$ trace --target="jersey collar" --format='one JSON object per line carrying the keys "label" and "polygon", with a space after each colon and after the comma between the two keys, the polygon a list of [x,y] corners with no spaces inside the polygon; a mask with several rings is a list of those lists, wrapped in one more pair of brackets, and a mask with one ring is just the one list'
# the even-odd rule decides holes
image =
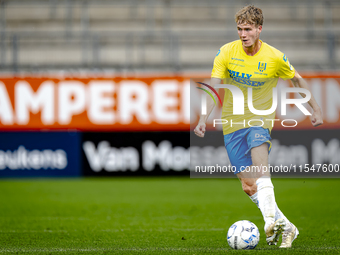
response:
{"label": "jersey collar", "polygon": [[263,46],[263,44],[264,44],[262,40],[258,40],[262,43],[261,44],[259,51],[254,55],[252,56],[247,55],[242,46],[242,42],[240,39],[241,45],[240,43],[241,47],[241,51],[244,56],[248,58],[250,58],[258,56],[262,50]]}

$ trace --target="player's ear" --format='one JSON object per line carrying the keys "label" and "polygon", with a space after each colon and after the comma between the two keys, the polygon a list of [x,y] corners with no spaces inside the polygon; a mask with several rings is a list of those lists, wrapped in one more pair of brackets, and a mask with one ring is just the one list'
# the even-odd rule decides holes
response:
{"label": "player's ear", "polygon": [[258,28],[259,33],[261,33],[262,29],[262,25],[259,25]]}

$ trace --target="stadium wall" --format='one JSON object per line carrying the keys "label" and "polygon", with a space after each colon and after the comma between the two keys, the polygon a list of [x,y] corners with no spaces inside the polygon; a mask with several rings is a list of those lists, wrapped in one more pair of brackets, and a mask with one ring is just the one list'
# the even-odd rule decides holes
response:
{"label": "stadium wall", "polygon": [[[209,81],[203,76],[188,76],[102,77],[0,77],[0,136],[1,140],[0,151],[0,177],[40,177],[140,175],[188,175],[188,169],[194,170],[190,161],[202,165],[212,162],[228,163],[219,126],[214,133],[210,117],[208,127],[211,131],[207,133],[206,139],[199,139],[200,147],[196,143],[197,138],[189,133],[197,122],[201,106],[190,103],[190,97],[200,97],[200,91],[196,89],[196,81]],[[333,164],[340,164],[340,75],[332,74],[304,74],[316,99],[322,108],[324,116],[324,125],[314,129],[307,118],[298,108],[288,107],[286,116],[277,115],[278,119],[295,119],[299,122],[296,127],[289,129],[276,125],[272,134],[274,147],[270,157],[270,163],[277,165],[299,165],[320,163]],[[215,117],[219,118],[221,108],[217,107],[214,111]],[[278,86],[289,86],[288,82],[280,80]],[[218,139],[208,139],[210,135]]]}

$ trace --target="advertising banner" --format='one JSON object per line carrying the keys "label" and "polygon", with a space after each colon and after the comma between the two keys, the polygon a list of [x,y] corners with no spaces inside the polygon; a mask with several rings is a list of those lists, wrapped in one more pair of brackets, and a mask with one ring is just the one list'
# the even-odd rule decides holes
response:
{"label": "advertising banner", "polygon": [[76,177],[81,175],[80,134],[77,132],[0,132],[0,177]]}
{"label": "advertising banner", "polygon": [[189,132],[116,132],[112,133],[106,132],[97,133],[93,132],[87,132],[83,134],[82,149],[83,153],[83,167],[85,176],[107,176],[130,175],[189,175],[188,171],[190,163],[189,148],[190,139]]}
{"label": "advertising banner", "polygon": [[[230,178],[234,177],[227,152],[224,146],[223,135],[221,131],[207,131],[203,139],[198,137],[191,132],[118,132],[114,133],[106,132],[97,133],[93,132],[87,132],[83,134],[82,147],[84,176],[153,175],[188,175],[190,169],[190,176],[194,178]],[[272,177],[292,178],[298,177],[311,178],[340,178],[340,133],[336,130],[282,131],[272,131],[272,146],[269,158],[269,164],[272,168]]]}
{"label": "advertising banner", "polygon": [[89,79],[73,78],[64,79],[42,78],[0,78],[0,130],[26,130],[55,129],[100,130],[115,131],[138,130],[189,130],[189,80],[182,78],[133,78],[129,79],[115,78],[110,79],[98,78]]}
{"label": "advertising banner", "polygon": [[[209,83],[211,79],[202,77],[198,78],[187,76],[153,76],[151,77],[115,77],[111,78],[99,77],[88,78],[76,77],[61,78],[51,77],[34,77],[0,78],[0,130],[64,130],[75,129],[85,131],[189,131],[191,125],[197,122],[201,111],[200,100],[195,103],[190,103],[191,97],[200,98],[204,92],[198,89],[197,81]],[[318,129],[331,129],[340,128],[340,75],[303,75],[324,114],[324,124]],[[286,115],[281,115],[282,111],[278,104],[276,120],[295,119],[298,123],[294,130],[311,129],[309,118],[300,111],[297,106],[287,105]],[[221,107],[218,103],[208,121],[208,127],[214,129],[212,125],[212,118],[221,118]],[[279,80],[278,89],[291,86],[289,81]],[[275,123],[275,129],[284,129],[279,121]],[[301,97],[297,94],[288,93],[287,98]],[[223,101],[224,90],[220,88],[219,92]]]}
{"label": "advertising banner", "polygon": [[[79,176],[81,170],[88,176],[115,175],[161,175],[184,174],[193,173],[197,166],[207,166],[213,164],[229,165],[230,163],[225,151],[221,123],[222,108],[219,99],[207,122],[207,131],[204,139],[193,137],[191,132],[195,127],[203,110],[203,97],[213,92],[201,83],[209,84],[210,80],[207,76],[194,75],[190,76],[101,77],[0,77],[0,146],[0,176]],[[277,95],[276,112],[271,120],[261,119],[247,124],[256,125],[261,122],[274,125],[272,134],[273,140],[269,163],[273,165],[293,166],[297,169],[311,168],[311,164],[322,164],[323,169],[331,165],[336,168],[340,157],[338,152],[340,120],[340,76],[336,74],[303,74],[323,114],[323,125],[314,128],[309,117],[302,109],[311,110],[306,102],[299,107],[296,102],[302,97],[298,93],[284,92],[293,87],[290,81],[279,80],[276,94],[274,90],[272,94]],[[226,88],[222,87],[217,93],[223,103]],[[245,96],[241,98],[244,106],[250,105]],[[267,111],[254,105],[252,111]],[[242,75],[234,73],[237,79],[242,79]],[[234,107],[238,111],[244,107]],[[235,103],[240,103],[236,96]]]}

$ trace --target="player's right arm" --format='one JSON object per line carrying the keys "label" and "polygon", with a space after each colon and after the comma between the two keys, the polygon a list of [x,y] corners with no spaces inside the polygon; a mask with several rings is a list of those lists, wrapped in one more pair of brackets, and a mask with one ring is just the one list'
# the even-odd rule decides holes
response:
{"label": "player's right arm", "polygon": [[[227,77],[226,76],[225,74],[228,68],[228,64],[227,66],[228,60],[228,55],[227,44],[226,44],[218,51],[214,60],[213,70],[212,70],[210,86],[215,87],[215,85],[220,84],[223,79]],[[200,137],[204,137],[206,125],[206,122],[210,114],[214,108],[215,106],[213,99],[211,97],[207,97],[207,114],[205,115],[201,115],[198,124],[194,130],[195,134]],[[216,95],[213,95],[215,98],[216,100]]]}
{"label": "player's right arm", "polygon": [[[202,115],[201,113],[200,118],[198,124],[194,130],[194,133],[198,136],[203,138],[205,133],[206,127],[206,122],[208,118],[215,106],[215,104],[212,98],[211,97],[207,97],[207,113],[206,115]],[[211,80],[210,84],[213,88],[216,85],[221,83],[221,79],[217,78],[211,78]],[[216,95],[214,95],[216,101]]]}

